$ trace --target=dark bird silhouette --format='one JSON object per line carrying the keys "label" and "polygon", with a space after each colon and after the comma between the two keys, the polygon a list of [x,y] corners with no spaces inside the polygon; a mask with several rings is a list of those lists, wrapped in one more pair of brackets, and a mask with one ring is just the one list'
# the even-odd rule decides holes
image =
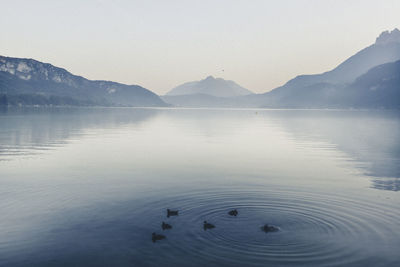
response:
{"label": "dark bird silhouette", "polygon": [[270,232],[275,232],[279,231],[279,228],[271,225],[265,224],[265,225],[261,227],[261,230],[267,233]]}
{"label": "dark bird silhouette", "polygon": [[159,240],[165,239],[167,237],[165,236],[160,234],[156,234],[154,231],[152,234],[152,241],[155,242]]}
{"label": "dark bird silhouette", "polygon": [[232,216],[237,216],[238,215],[238,211],[235,209],[228,212],[228,214]]}
{"label": "dark bird silhouette", "polygon": [[162,222],[162,226],[161,226],[163,230],[167,230],[172,228],[172,226],[171,225],[164,222]]}
{"label": "dark bird silhouette", "polygon": [[176,211],[168,209],[167,210],[167,217],[173,216],[177,216],[178,215],[178,211],[176,209]]}
{"label": "dark bird silhouette", "polygon": [[215,228],[215,225],[208,223],[206,222],[208,221],[204,221],[204,222],[203,226],[204,230],[211,229]]}

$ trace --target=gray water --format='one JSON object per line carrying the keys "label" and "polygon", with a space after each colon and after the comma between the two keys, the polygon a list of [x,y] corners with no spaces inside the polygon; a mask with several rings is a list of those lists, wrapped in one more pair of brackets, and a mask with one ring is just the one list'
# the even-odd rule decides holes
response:
{"label": "gray water", "polygon": [[[137,109],[132,108],[10,109],[0,111],[0,266],[400,266],[400,117],[397,111],[286,110]],[[259,228],[266,223],[279,227],[280,232],[264,233]],[[151,232],[165,234],[167,239],[152,243]],[[166,208],[179,209],[179,216],[166,218]],[[204,219],[216,225],[215,229],[204,231],[202,225]],[[161,221],[169,222],[173,228],[164,232],[161,228]],[[239,212],[238,217],[231,217],[226,212],[235,207]]]}

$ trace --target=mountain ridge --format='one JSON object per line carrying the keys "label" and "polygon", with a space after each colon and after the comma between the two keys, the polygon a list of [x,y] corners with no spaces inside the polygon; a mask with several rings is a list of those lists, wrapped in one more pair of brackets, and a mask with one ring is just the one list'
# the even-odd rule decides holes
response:
{"label": "mountain ridge", "polygon": [[[282,86],[276,88],[263,94],[268,94],[270,93],[275,94],[280,91],[289,89],[296,87],[298,88],[317,83],[323,83],[340,84],[353,82],[356,78],[365,73],[370,69],[375,66],[395,61],[400,59],[400,39],[393,38],[393,41],[387,42],[375,41],[377,42],[361,50],[341,63],[332,70],[318,74],[303,75],[299,75],[289,81]],[[390,32],[386,31],[390,35],[385,38],[388,39],[392,39],[390,34],[393,33],[397,35],[398,30],[397,28]]]}
{"label": "mountain ridge", "polygon": [[85,103],[91,105],[130,106],[166,106],[159,96],[147,89],[137,85],[128,85],[111,81],[99,80],[90,80],[78,75],[75,75],[63,68],[57,67],[51,64],[38,61],[33,59],[0,56],[0,71],[1,75],[0,86],[0,94],[13,95],[39,95],[49,97],[53,96],[70,98],[75,100],[79,103]]}

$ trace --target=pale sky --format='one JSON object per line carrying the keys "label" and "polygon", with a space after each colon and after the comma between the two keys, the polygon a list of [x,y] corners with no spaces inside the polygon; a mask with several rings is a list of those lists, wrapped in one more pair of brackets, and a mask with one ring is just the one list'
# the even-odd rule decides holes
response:
{"label": "pale sky", "polygon": [[64,68],[73,73],[90,79],[109,80],[130,84],[138,84],[159,94],[164,94],[172,88],[184,82],[202,79],[209,75],[235,81],[241,85],[257,93],[269,91],[299,74],[310,74],[323,72],[331,69],[350,56],[373,43],[382,31],[400,28],[400,0],[200,0],[144,0],[140,1],[126,0],[46,0],[0,0],[0,56],[32,58]]}

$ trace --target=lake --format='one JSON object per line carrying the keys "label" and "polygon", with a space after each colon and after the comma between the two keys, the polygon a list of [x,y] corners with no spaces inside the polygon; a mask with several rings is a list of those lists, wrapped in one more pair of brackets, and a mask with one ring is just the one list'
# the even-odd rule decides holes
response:
{"label": "lake", "polygon": [[[22,108],[0,110],[0,266],[400,266],[400,111],[324,110],[274,110],[95,108]],[[260,229],[265,224],[276,226],[280,231],[265,233]],[[151,242],[152,232],[165,235],[167,239]],[[166,208],[179,210],[179,216],[167,217]],[[216,225],[215,229],[203,230],[204,220]],[[162,221],[172,225],[170,230],[161,230]],[[238,209],[237,217],[227,215],[231,209]]]}

